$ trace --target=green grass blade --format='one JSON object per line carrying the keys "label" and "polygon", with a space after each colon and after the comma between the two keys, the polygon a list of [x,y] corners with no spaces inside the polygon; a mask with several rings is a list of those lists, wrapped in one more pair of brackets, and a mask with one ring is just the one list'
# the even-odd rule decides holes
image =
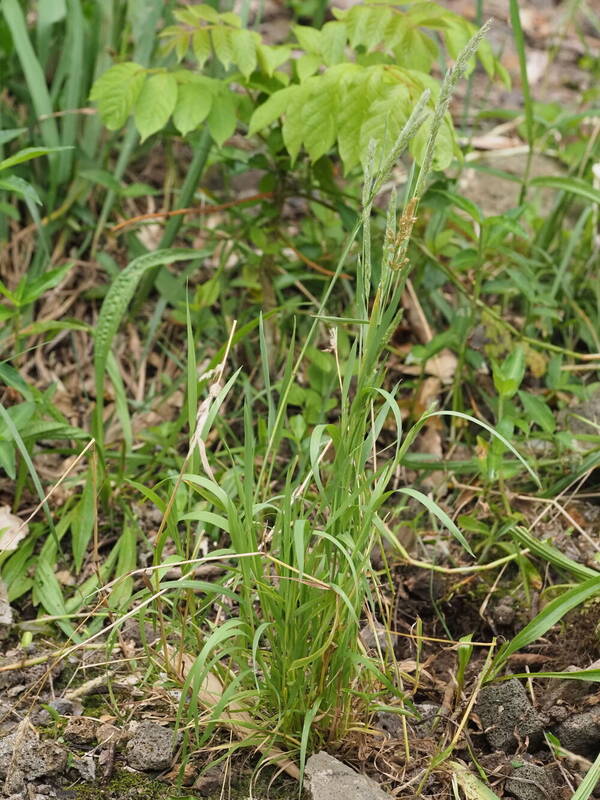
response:
{"label": "green grass blade", "polygon": [[590,579],[567,591],[552,601],[527,625],[511,640],[502,646],[493,661],[490,672],[486,680],[491,680],[497,675],[512,654],[535,641],[543,635],[569,612],[588,599],[600,593],[600,576]]}
{"label": "green grass blade", "polygon": [[[85,100],[87,87],[83,84],[87,71],[85,66],[84,33],[84,20],[80,0],[67,0],[67,13],[66,17],[67,25],[65,49],[65,54],[68,59],[68,70],[62,98],[63,109],[70,112],[82,106]],[[79,115],[74,113],[66,113],[61,120],[61,140],[64,145],[75,145],[79,127]],[[66,153],[60,157],[58,180],[62,183],[68,180],[72,171],[75,152]]]}
{"label": "green grass blade", "polygon": [[458,762],[449,762],[448,766],[451,770],[454,777],[465,795],[466,800],[499,800],[498,795],[494,793],[491,789],[470,772],[464,765]]}
{"label": "green grass blade", "polygon": [[512,452],[524,466],[535,482],[541,489],[541,484],[539,478],[524,458],[507,439],[488,424],[483,421],[461,412],[460,411],[436,411],[425,415],[423,419],[426,419],[431,416],[452,416],[461,418],[474,423],[485,429],[505,445],[504,446]]}
{"label": "green grass blade", "polygon": [[524,201],[527,189],[534,145],[534,106],[528,77],[525,39],[520,17],[519,0],[510,0],[510,17],[516,49],[518,56],[525,114],[525,120],[526,136],[529,149],[525,172],[523,176],[520,203]]}
{"label": "green grass blade", "polygon": [[573,194],[592,203],[600,205],[600,190],[594,187],[591,183],[579,178],[573,177],[547,176],[541,176],[531,180],[530,185],[540,187],[551,188]]}
{"label": "green grass blade", "polygon": [[0,401],[0,415],[11,435],[26,465],[37,493],[47,517],[48,523],[54,534],[54,527],[52,517],[47,503],[45,500],[45,493],[34,465],[23,439],[10,416],[2,403]]}
{"label": "green grass blade", "polygon": [[557,568],[567,572],[582,580],[584,580],[595,577],[599,575],[599,571],[574,561],[550,544],[539,540],[524,529],[517,526],[511,529],[511,533],[518,541],[523,546],[527,548],[533,553],[543,559],[545,563],[550,563]]}
{"label": "green grass blade", "polygon": [[417,500],[426,507],[428,511],[447,527],[452,534],[473,558],[474,554],[464,536],[456,525],[443,509],[426,495],[419,491],[408,487],[397,490],[401,493],[405,494]]}
{"label": "green grass blade", "polygon": [[[545,671],[535,672],[535,678],[543,678],[567,680],[574,680],[588,682],[600,682],[600,669],[587,669],[589,670],[565,671]],[[497,678],[497,680],[508,680],[515,678],[529,679],[533,676],[531,672],[525,673],[515,673]]]}
{"label": "green grass blade", "polygon": [[600,780],[600,753],[586,774],[584,779],[570,800],[588,800]]}
{"label": "green grass blade", "polygon": [[[2,0],[1,9],[12,36],[14,45],[24,74],[33,107],[38,118],[51,115],[53,110],[43,71],[31,43],[24,14],[18,0]],[[56,122],[52,117],[40,123],[43,141],[49,147],[57,147],[60,143]]]}
{"label": "green grass blade", "polygon": [[153,267],[177,261],[192,259],[195,254],[193,250],[174,249],[154,252],[135,258],[118,276],[109,289],[102,305],[98,319],[95,335],[94,366],[97,403],[96,413],[97,441],[102,442],[102,417],[104,386],[108,355],[119,326],[143,273]]}

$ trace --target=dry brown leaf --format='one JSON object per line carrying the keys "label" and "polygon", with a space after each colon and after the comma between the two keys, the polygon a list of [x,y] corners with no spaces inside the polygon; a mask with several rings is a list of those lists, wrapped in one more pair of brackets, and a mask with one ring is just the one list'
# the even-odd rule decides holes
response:
{"label": "dry brown leaf", "polygon": [[5,583],[0,578],[0,626],[8,626],[12,624],[13,620],[13,614],[8,599],[8,591]]}
{"label": "dry brown leaf", "polygon": [[472,147],[477,150],[503,150],[517,147],[522,144],[521,138],[499,135],[490,134],[480,136],[476,136],[469,140]]}
{"label": "dry brown leaf", "polygon": [[438,378],[445,384],[452,383],[458,362],[456,355],[448,349],[445,349],[427,361],[425,365],[425,372]]}
{"label": "dry brown leaf", "polygon": [[19,542],[26,537],[29,531],[27,524],[23,522],[20,518],[12,513],[9,506],[0,506],[0,551],[8,551],[15,550]]}
{"label": "dry brown leaf", "polygon": [[441,461],[443,457],[442,442],[442,438],[438,428],[432,425],[426,425],[418,440],[418,452],[424,454],[432,455],[437,459]]}
{"label": "dry brown leaf", "polygon": [[[418,417],[430,410],[437,400],[441,392],[442,388],[441,380],[437,377],[427,377],[420,385],[416,395],[414,406],[414,414]],[[438,417],[431,421],[437,420],[439,422]]]}
{"label": "dry brown leaf", "polygon": [[[232,709],[222,713],[221,718],[226,721],[230,729],[238,739],[243,740],[248,738],[249,733],[255,729],[255,723],[250,714],[242,709]],[[224,687],[217,676],[209,672],[200,688],[197,698],[198,702],[207,709],[213,709],[223,695]],[[277,748],[265,745],[259,748],[272,764],[277,766],[292,777],[298,780],[300,776],[300,771],[297,765],[282,751]],[[189,654],[180,652],[174,647],[167,645],[167,649],[170,663],[164,666],[174,668],[181,674],[184,680],[193,666],[195,659]]]}

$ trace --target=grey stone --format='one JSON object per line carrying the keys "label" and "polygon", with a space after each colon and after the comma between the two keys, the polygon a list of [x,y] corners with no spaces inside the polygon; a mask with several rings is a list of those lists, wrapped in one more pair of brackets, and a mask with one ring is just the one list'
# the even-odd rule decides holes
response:
{"label": "grey stone", "polygon": [[380,650],[383,655],[393,652],[393,643],[390,636],[386,631],[386,627],[380,624],[377,621],[374,626],[368,623],[364,625],[359,634],[361,642],[366,649],[375,651]]}
{"label": "grey stone", "polygon": [[375,724],[375,728],[383,732],[388,739],[400,739],[403,734],[403,728],[401,715],[393,712],[382,711],[376,714]]}
{"label": "grey stone", "polygon": [[419,737],[430,737],[434,732],[434,724],[438,714],[441,710],[441,706],[437,704],[426,702],[415,704],[415,708],[419,714],[419,719],[416,721],[410,720],[411,726]]}
{"label": "grey stone", "polygon": [[64,736],[66,740],[75,745],[81,746],[90,744],[96,741],[96,735],[99,724],[97,720],[89,717],[82,717],[72,717],[70,718],[64,731]]}
{"label": "grey stone", "polygon": [[491,609],[491,616],[496,625],[506,627],[512,625],[515,619],[516,613],[514,605],[514,599],[509,595],[504,595]]}
{"label": "grey stone", "polygon": [[567,718],[558,726],[556,733],[562,746],[566,749],[579,755],[595,757],[600,749],[600,707],[596,707],[591,710],[575,714]]}
{"label": "grey stone", "polygon": [[516,749],[518,742],[528,737],[530,748],[535,748],[542,744],[543,725],[540,717],[531,704],[523,686],[516,678],[496,685],[484,687],[480,694],[476,709],[482,723],[486,737],[491,747],[509,753]]}
{"label": "grey stone", "polygon": [[75,760],[72,766],[79,774],[84,781],[91,782],[95,780],[96,776],[96,763],[93,757],[88,755]]}
{"label": "grey stone", "polygon": [[223,787],[225,780],[225,770],[223,764],[218,764],[208,768],[200,775],[196,779],[193,784],[193,789],[201,796],[207,796],[216,795],[220,793]]}
{"label": "grey stone", "polygon": [[533,764],[525,763],[518,767],[513,768],[511,777],[506,780],[504,788],[506,792],[510,794],[519,800],[546,800],[550,795],[553,788],[553,784],[545,768]]}
{"label": "grey stone", "polygon": [[172,730],[151,722],[142,722],[137,727],[132,737],[127,744],[127,752],[126,756],[129,766],[139,771],[157,771],[168,769],[171,765],[175,743],[175,735]]}
{"label": "grey stone", "polygon": [[306,787],[312,800],[338,800],[342,798],[346,800],[390,800],[390,796],[384,792],[376,782],[366,776],[359,774],[335,758],[322,751],[308,758],[306,763],[305,772],[307,780]]}
{"label": "grey stone", "polygon": [[107,722],[100,725],[96,731],[96,737],[98,744],[103,745],[110,743],[117,744],[121,738],[121,732],[119,728]]}
{"label": "grey stone", "polygon": [[67,759],[67,751],[54,741],[41,741],[31,728],[23,728],[22,723],[18,730],[0,740],[0,778],[5,780],[5,792],[9,794],[22,792],[26,783],[43,776],[49,776],[62,773],[66,767]]}

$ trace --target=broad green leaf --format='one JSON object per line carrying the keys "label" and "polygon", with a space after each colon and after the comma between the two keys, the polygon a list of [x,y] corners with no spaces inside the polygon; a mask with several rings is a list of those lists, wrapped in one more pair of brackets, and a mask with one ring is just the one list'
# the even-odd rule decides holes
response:
{"label": "broad green leaf", "polygon": [[192,38],[192,34],[188,31],[184,30],[180,30],[178,36],[174,40],[174,48],[178,61],[181,61],[185,56],[189,50]]}
{"label": "broad green leaf", "polygon": [[232,59],[247,80],[255,70],[257,65],[256,45],[260,41],[260,37],[255,32],[241,29],[232,31],[230,36],[231,46],[233,57]]}
{"label": "broad green leaf", "polygon": [[27,128],[17,128],[13,129],[0,130],[0,146],[16,138],[27,131]]}
{"label": "broad green leaf", "polygon": [[214,98],[212,106],[207,118],[207,122],[210,133],[215,142],[221,147],[224,141],[231,137],[235,131],[237,120],[237,115],[236,96],[234,92],[226,87]]}
{"label": "broad green leaf", "polygon": [[403,16],[406,25],[413,27],[418,26],[430,28],[436,30],[444,30],[454,21],[462,18],[433,2],[419,2],[407,11]]}
{"label": "broad green leaf", "polygon": [[189,132],[197,128],[207,118],[213,103],[213,95],[204,85],[195,83],[178,84],[176,105],[173,114],[173,122],[182,135],[186,136]]}
{"label": "broad green leaf", "polygon": [[137,554],[136,550],[137,538],[135,527],[130,523],[126,522],[119,538],[119,550],[116,571],[117,583],[112,586],[108,600],[110,608],[115,610],[125,607],[131,597],[134,585],[134,580],[128,573],[132,572],[137,567]]}
{"label": "broad green leaf", "polygon": [[379,67],[363,69],[357,68],[352,71],[345,71],[341,78],[337,132],[339,149],[346,173],[358,164],[362,155],[360,133],[362,126],[370,117],[370,109],[372,104],[385,93],[383,74]]}
{"label": "broad green leaf", "polygon": [[61,587],[55,574],[55,564],[48,561],[40,556],[35,571],[34,582],[37,598],[47,614],[64,618],[57,620],[56,624],[76,643],[82,639],[68,619],[64,619],[67,613]]}
{"label": "broad green leaf", "polygon": [[571,800],[588,800],[592,795],[600,780],[600,753],[588,770],[583,780],[580,784],[575,792],[572,796]]}
{"label": "broad green leaf", "polygon": [[217,57],[225,69],[228,69],[234,60],[232,41],[232,30],[222,25],[217,25],[212,30],[212,42],[215,53]]}
{"label": "broad green leaf", "polygon": [[408,28],[403,31],[402,35],[393,48],[393,53],[397,64],[406,68],[424,73],[429,73],[438,55],[438,49],[434,41],[427,35],[418,29]]}
{"label": "broad green leaf", "polygon": [[556,427],[556,420],[553,413],[544,400],[537,395],[523,391],[519,391],[518,396],[530,421],[537,424],[547,433],[552,434]]}
{"label": "broad green leaf", "polygon": [[156,132],[164,128],[176,105],[178,88],[176,78],[170,73],[161,73],[152,76],[147,79],[138,97],[135,108],[135,120],[137,128],[143,141]]}
{"label": "broad green leaf", "polygon": [[269,77],[273,76],[275,70],[282,64],[289,59],[291,49],[288,45],[270,46],[259,44],[256,49],[258,60],[261,68]]}
{"label": "broad green leaf", "polygon": [[192,48],[200,69],[202,69],[212,53],[212,49],[209,32],[205,29],[201,28],[194,32],[192,39]]}
{"label": "broad green leaf", "polygon": [[198,5],[190,5],[189,10],[198,21],[206,21],[212,23],[218,23],[219,19],[219,14],[214,7],[204,4],[200,4]]}
{"label": "broad green leaf", "polygon": [[411,100],[409,92],[405,86],[400,85],[393,87],[389,87],[384,96],[376,100],[371,104],[367,117],[360,130],[359,146],[362,157],[366,160],[370,142],[373,138],[377,144],[377,156],[378,160],[389,153],[408,118],[411,108]]}
{"label": "broad green leaf", "polygon": [[299,25],[295,25],[293,28],[293,32],[301,46],[306,52],[321,55],[321,31],[309,26]]}
{"label": "broad green leaf", "polygon": [[15,448],[12,442],[9,442],[0,440],[0,467],[13,482],[16,478],[16,453]]}
{"label": "broad green leaf", "polygon": [[585,580],[598,575],[598,571],[587,566],[574,561],[551,544],[535,537],[526,530],[518,525],[510,529],[511,534],[515,537],[521,546],[528,548],[531,552],[557,568],[566,571],[581,580]]}
{"label": "broad green leaf", "polygon": [[42,202],[35,188],[29,182],[16,175],[10,174],[1,178],[0,179],[0,188],[13,192],[34,204],[41,205]]}
{"label": "broad green leaf", "polygon": [[28,280],[23,286],[23,290],[18,292],[20,305],[26,305],[35,301],[43,295],[45,291],[58,285],[73,267],[73,261],[62,266],[49,270],[38,277]]}
{"label": "broad green leaf", "polygon": [[472,773],[461,762],[448,762],[448,766],[451,770],[457,782],[460,786],[465,796],[465,800],[499,800],[498,795],[494,793],[491,789]]}
{"label": "broad green leaf", "polygon": [[310,78],[303,84],[296,88],[295,92],[289,96],[289,102],[287,106],[282,130],[284,142],[293,164],[301,148],[304,136],[303,121],[303,110],[311,95],[311,82],[317,80],[316,78]]}
{"label": "broad green leaf", "polygon": [[242,28],[241,20],[238,14],[231,12],[227,11],[220,14],[220,20],[228,25],[238,29]]}
{"label": "broad green leaf", "polygon": [[133,62],[127,62],[115,65],[108,70],[94,83],[90,95],[90,99],[98,104],[99,111],[104,123],[109,130],[116,130],[122,127],[127,120],[135,105],[146,79],[146,70],[141,66]]}
{"label": "broad green leaf", "polygon": [[524,350],[522,346],[518,346],[505,360],[501,365],[497,364],[493,364],[493,375],[494,385],[500,396],[508,399],[512,398],[517,391],[524,377],[526,365]]}
{"label": "broad green leaf", "polygon": [[295,61],[296,73],[300,82],[302,82],[316,73],[322,63],[321,55],[309,53],[303,55]]}
{"label": "broad green leaf", "polygon": [[76,572],[80,572],[83,562],[94,528],[96,509],[95,486],[92,471],[88,470],[83,492],[72,518],[71,531],[73,558]]}
{"label": "broad green leaf", "polygon": [[282,89],[271,95],[268,100],[256,108],[250,120],[248,135],[253,135],[268,126],[282,115],[286,110],[293,97],[299,90],[299,86],[291,86]]}
{"label": "broad green leaf", "polygon": [[347,39],[347,34],[346,27],[343,23],[335,21],[330,21],[325,24],[321,30],[321,52],[322,58],[327,66],[333,66],[343,61],[344,57],[344,50]]}
{"label": "broad green leaf", "polygon": [[358,5],[353,7],[345,18],[350,44],[354,47],[361,44],[370,52],[374,50],[385,40],[388,28],[395,14],[390,7],[375,5]]}
{"label": "broad green leaf", "polygon": [[[335,121],[338,102],[337,87],[334,81],[327,81],[317,78],[312,80],[318,81],[318,89],[309,95],[302,107],[302,124],[304,144],[310,158],[314,162],[329,151],[336,141],[336,128]],[[305,85],[309,84],[308,80]]]}

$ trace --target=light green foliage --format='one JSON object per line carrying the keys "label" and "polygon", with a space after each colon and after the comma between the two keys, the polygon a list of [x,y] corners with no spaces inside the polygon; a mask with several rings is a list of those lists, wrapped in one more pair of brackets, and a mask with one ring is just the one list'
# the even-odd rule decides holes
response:
{"label": "light green foliage", "polygon": [[124,125],[136,103],[144,85],[146,78],[145,70],[140,66],[132,62],[127,62],[120,64],[116,64],[104,73],[95,83],[90,94],[90,99],[94,102],[98,102],[104,123],[111,130],[116,130]]}
{"label": "light green foliage", "polygon": [[[335,12],[339,19],[327,23],[320,29],[298,25],[293,31],[303,52],[294,56],[295,81],[289,86],[289,75],[276,69],[290,57],[291,48],[266,46],[256,32],[243,29],[239,17],[230,12],[220,13],[206,5],[189,6],[174,13],[177,23],[161,31],[165,52],[174,54],[179,62],[192,52],[200,71],[206,68],[213,55],[223,70],[238,70],[221,80],[193,81],[188,69],[156,75],[154,70],[142,70],[130,62],[114,66],[96,82],[92,94],[108,127],[117,128],[133,110],[137,128],[143,139],[165,127],[172,113],[175,126],[184,137],[206,121],[213,140],[220,145],[233,133],[237,124],[237,93],[231,88],[231,81],[245,83],[251,91],[260,86],[261,92],[254,94],[254,109],[247,134],[254,135],[281,119],[284,143],[293,163],[303,147],[313,163],[337,145],[346,172],[364,163],[370,140],[375,140],[380,148],[379,159],[385,159],[416,102],[426,88],[430,89],[432,109],[439,86],[428,74],[439,55],[437,45],[424,28],[441,34],[449,55],[455,59],[475,30],[469,22],[433,3],[419,3],[406,10],[395,4],[369,4]],[[451,118],[446,115],[436,140],[433,168],[443,170],[457,153]],[[411,144],[411,155],[421,164],[429,134],[430,118],[426,120]],[[490,76],[506,77],[484,41],[478,45],[478,55]],[[377,63],[369,62],[376,52]]]}
{"label": "light green foliage", "polygon": [[174,76],[168,73],[161,73],[147,77],[135,102],[135,124],[143,140],[164,127],[175,109],[178,97],[178,87]]}

